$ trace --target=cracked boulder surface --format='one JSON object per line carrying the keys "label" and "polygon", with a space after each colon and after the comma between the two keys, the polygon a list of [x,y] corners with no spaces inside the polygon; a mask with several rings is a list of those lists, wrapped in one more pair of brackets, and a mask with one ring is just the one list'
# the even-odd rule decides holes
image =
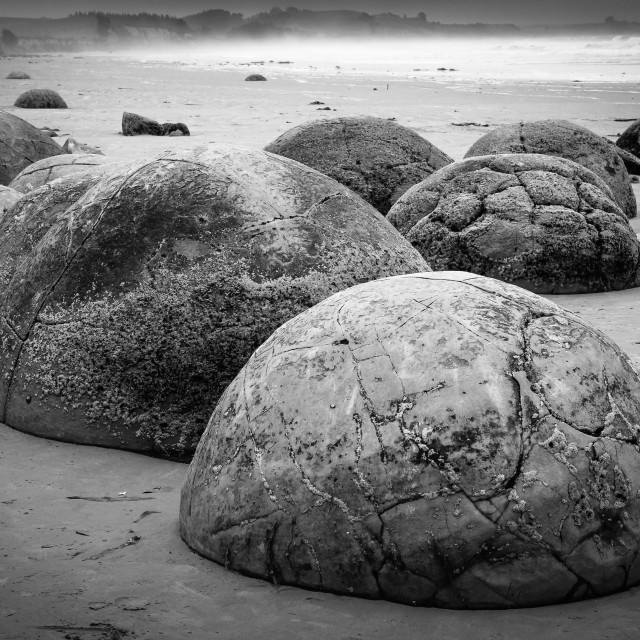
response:
{"label": "cracked boulder surface", "polygon": [[380,277],[429,270],[424,260],[378,212],[343,186],[304,165],[260,151],[225,145],[214,145],[189,151],[164,154],[154,159],[116,167],[101,176],[86,172],[57,180],[25,195],[6,215],[0,225],[0,343],[5,356],[0,363],[0,422],[25,432],[72,442],[116,447],[175,458],[190,458],[221,393],[260,344],[283,322],[339,290]]}
{"label": "cracked boulder surface", "polygon": [[620,136],[616,142],[616,145],[623,150],[633,155],[636,159],[640,158],[640,119],[638,119],[629,126]]}
{"label": "cracked boulder surface", "polygon": [[408,191],[391,209],[387,217],[425,258],[434,270],[464,270],[510,282],[538,293],[575,293],[617,290],[638,286],[639,279],[640,244],[627,218],[613,199],[609,188],[591,171],[572,161],[539,154],[499,154],[469,158],[445,167]]}
{"label": "cracked boulder surface", "polygon": [[640,380],[625,354],[603,334],[569,312],[529,291],[491,279],[464,272],[432,272],[383,279],[341,291],[283,325],[257,350],[220,399],[189,468],[181,496],[180,531],[185,542],[198,553],[241,573],[283,584],[416,605],[455,608],[509,608],[567,602],[622,590],[639,583],[640,489]]}
{"label": "cracked boulder surface", "polygon": [[67,109],[68,107],[63,98],[55,90],[40,88],[26,90],[17,98],[14,104],[15,107],[29,109]]}
{"label": "cracked boulder surface", "polygon": [[21,198],[23,194],[9,187],[0,185],[0,222],[4,214],[7,211]]}
{"label": "cracked boulder surface", "polygon": [[583,127],[564,120],[543,120],[502,126],[487,134],[474,143],[466,154],[464,158],[505,153],[544,154],[572,160],[591,170],[609,186],[617,203],[629,219],[637,215],[637,204],[625,164],[609,141]]}
{"label": "cracked boulder surface", "polygon": [[452,158],[413,131],[390,120],[372,117],[345,117],[333,119],[313,121],[292,128],[267,146],[265,150],[299,161],[331,177],[354,191],[378,210],[385,215],[396,200],[412,186],[423,180],[436,170],[453,162]]}
{"label": "cracked boulder surface", "polygon": [[63,177],[85,171],[93,171],[99,173],[103,171],[103,166],[118,163],[123,164],[127,162],[121,158],[94,154],[67,154],[55,156],[37,161],[22,170],[9,184],[11,188],[22,193],[27,193],[58,178]]}
{"label": "cracked boulder surface", "polygon": [[6,112],[0,110],[0,185],[8,185],[24,168],[41,159],[59,155],[66,155],[65,151],[45,133],[24,120]]}

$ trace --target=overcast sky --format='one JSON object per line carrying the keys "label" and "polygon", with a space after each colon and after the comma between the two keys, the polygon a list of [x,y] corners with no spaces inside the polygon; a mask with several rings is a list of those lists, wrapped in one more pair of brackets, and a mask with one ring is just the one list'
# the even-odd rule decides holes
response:
{"label": "overcast sky", "polygon": [[214,8],[220,8],[242,13],[246,15],[269,9],[273,6],[315,9],[351,9],[376,13],[388,11],[399,14],[415,15],[420,11],[424,11],[428,19],[446,22],[488,22],[535,23],[600,22],[609,14],[620,20],[640,21],[640,0],[517,0],[282,0],[187,0],[0,0],[0,17],[63,17],[77,11],[98,11],[132,13],[144,11],[182,16]]}

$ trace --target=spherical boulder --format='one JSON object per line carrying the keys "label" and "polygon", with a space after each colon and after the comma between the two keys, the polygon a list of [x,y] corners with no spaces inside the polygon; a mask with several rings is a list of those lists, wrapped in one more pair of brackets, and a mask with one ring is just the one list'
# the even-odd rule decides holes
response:
{"label": "spherical boulder", "polygon": [[632,154],[637,158],[640,158],[640,119],[638,119],[629,126],[620,136],[616,142],[616,145],[620,148]]}
{"label": "spherical boulder", "polygon": [[68,109],[67,104],[57,92],[49,89],[31,89],[21,94],[14,103],[15,107],[30,109]]}
{"label": "spherical boulder", "polygon": [[116,163],[123,164],[127,162],[120,158],[89,154],[82,155],[69,153],[40,160],[23,169],[11,182],[9,186],[19,192],[26,193],[33,190],[58,178],[86,171],[94,171],[100,173],[106,165],[112,165]]}
{"label": "spherical boulder", "polygon": [[251,74],[245,78],[245,81],[267,81],[266,77],[260,74]]}
{"label": "spherical boulder", "polygon": [[559,603],[617,591],[640,583],[640,448],[640,379],[618,346],[575,315],[523,289],[463,272],[435,272],[382,279],[340,292],[283,325],[254,354],[220,399],[188,470],[181,497],[180,532],[186,543],[199,553],[241,573],[291,585],[418,605],[458,608],[501,608]]}
{"label": "spherical boulder", "polygon": [[30,79],[30,77],[27,73],[20,71],[12,71],[5,77],[8,79]]}
{"label": "spherical boulder", "polygon": [[636,217],[637,206],[627,171],[622,160],[608,141],[585,128],[564,120],[543,120],[502,126],[487,134],[474,143],[464,158],[501,153],[529,153],[550,155],[575,161],[597,174],[610,188],[619,206],[629,218]]}
{"label": "spherical boulder", "polygon": [[60,179],[25,195],[0,224],[0,339],[5,357],[0,361],[0,422],[25,432],[80,443],[118,447],[177,458],[190,456],[222,391],[248,359],[251,353],[283,322],[340,289],[379,277],[428,269],[423,259],[380,214],[343,186],[303,165],[260,151],[222,145],[164,154],[157,158],[113,168],[98,175],[89,171]]}
{"label": "spherical boulder", "polygon": [[265,150],[299,161],[335,179],[351,189],[385,215],[393,204],[407,189],[453,161],[450,157],[415,132],[392,121],[373,117],[346,117],[327,120],[314,121],[294,127],[266,146]]}
{"label": "spherical boulder", "polygon": [[15,189],[0,185],[0,220],[1,220],[5,212],[9,209],[21,198],[23,194],[15,190]]}
{"label": "spherical boulder", "polygon": [[6,112],[0,110],[0,185],[7,185],[27,166],[41,159],[66,153],[51,137],[24,120]]}
{"label": "spherical boulder", "polygon": [[391,209],[388,218],[422,254],[435,270],[465,270],[513,283],[539,293],[574,293],[625,289],[640,284],[638,269],[640,244],[625,215],[614,201],[610,190],[594,173],[571,161],[539,154],[502,154],[475,157],[447,166],[410,190]]}

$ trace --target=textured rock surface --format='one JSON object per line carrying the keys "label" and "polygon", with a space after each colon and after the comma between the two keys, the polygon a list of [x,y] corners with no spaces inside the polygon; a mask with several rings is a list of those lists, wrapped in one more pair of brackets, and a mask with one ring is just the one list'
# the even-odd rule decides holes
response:
{"label": "textured rock surface", "polygon": [[90,170],[96,171],[99,173],[103,171],[103,166],[126,162],[119,158],[88,154],[83,155],[75,154],[66,154],[40,160],[23,169],[11,182],[9,186],[19,192],[26,193],[33,190],[58,178]]}
{"label": "textured rock surface", "polygon": [[531,606],[575,600],[616,591],[639,583],[640,483],[640,380],[619,348],[572,313],[519,288],[468,273],[438,272],[373,281],[338,293],[283,326],[259,348],[220,399],[191,464],[182,492],[180,524],[182,538],[197,552],[242,573],[292,585],[420,605],[465,608]]}
{"label": "textured rock surface", "polygon": [[12,206],[21,198],[23,194],[9,187],[0,185],[0,221],[7,210]]}
{"label": "textured rock surface", "polygon": [[41,159],[57,155],[65,154],[64,150],[46,134],[21,118],[0,110],[0,185],[7,185],[27,166]]}
{"label": "textured rock surface", "polygon": [[577,162],[597,174],[610,188],[618,204],[629,218],[636,216],[637,206],[627,171],[622,160],[611,146],[609,142],[585,128],[564,120],[544,120],[532,122],[526,122],[503,126],[483,136],[470,148],[464,158],[501,153],[518,153],[545,154],[565,158]]}
{"label": "textured rock surface", "polygon": [[510,282],[540,293],[570,293],[615,290],[637,286],[640,245],[625,215],[613,200],[610,190],[595,174],[576,163],[559,158],[537,154],[505,154],[501,155],[475,157],[447,166],[410,190],[391,209],[388,218],[422,254],[435,270],[465,270]]}
{"label": "textured rock surface", "polygon": [[640,175],[640,157],[637,156],[619,147],[616,147],[616,151],[623,162],[628,173],[636,176]]}
{"label": "textured rock surface", "polygon": [[371,117],[346,117],[329,120],[314,121],[292,128],[267,146],[265,150],[299,161],[333,178],[353,190],[382,213],[386,214],[395,201],[410,187],[424,179],[436,170],[452,162],[451,158],[413,131],[392,121]]}
{"label": "textured rock surface", "polygon": [[55,91],[48,89],[31,89],[21,94],[14,103],[15,107],[30,109],[64,109],[68,108],[66,103],[60,95]]}
{"label": "textured rock surface", "polygon": [[145,135],[153,135],[160,136],[164,135],[164,131],[162,125],[158,122],[144,116],[128,112],[123,112],[122,121],[122,132],[124,136]]}
{"label": "textured rock surface", "polygon": [[191,454],[218,398],[255,349],[283,322],[333,293],[357,283],[388,275],[425,270],[425,262],[381,215],[343,186],[300,164],[261,151],[219,145],[119,167],[100,176],[86,172],[58,180],[27,195],[6,215],[0,229],[0,339],[5,357],[0,363],[0,422],[29,433],[71,441],[146,451],[177,457]]}
{"label": "textured rock surface", "polygon": [[30,77],[27,73],[20,71],[12,71],[5,77],[8,79],[30,79]]}
{"label": "textured rock surface", "polygon": [[251,74],[245,78],[245,81],[265,81],[268,79],[267,78],[260,74]]}
{"label": "textured rock surface", "polygon": [[629,126],[621,135],[616,142],[616,145],[622,149],[632,154],[637,158],[640,158],[640,119],[638,119]]}

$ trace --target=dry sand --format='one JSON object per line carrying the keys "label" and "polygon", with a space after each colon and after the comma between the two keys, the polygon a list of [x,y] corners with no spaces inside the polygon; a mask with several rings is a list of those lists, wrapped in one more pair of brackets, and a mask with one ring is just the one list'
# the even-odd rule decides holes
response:
{"label": "dry sand", "polygon": [[[54,442],[27,436],[0,425],[0,637],[4,640],[78,638],[82,640],[129,638],[311,639],[354,640],[361,638],[528,640],[533,638],[628,639],[640,637],[640,589],[582,603],[525,610],[471,612],[413,608],[386,602],[364,600],[282,587],[238,575],[193,554],[180,540],[177,528],[179,492],[187,466],[129,453]],[[616,67],[607,68],[604,78],[573,83],[568,73],[579,79],[580,67],[566,71],[564,79],[472,79],[399,69],[335,72],[270,65],[249,67],[237,64],[171,63],[155,60],[144,64],[133,58],[55,55],[0,60],[0,78],[20,67],[32,75],[33,81],[0,80],[0,106],[40,126],[58,127],[61,133],[100,147],[107,154],[141,159],[169,147],[182,148],[215,141],[262,147],[292,125],[314,118],[364,114],[391,118],[411,127],[458,160],[487,127],[456,127],[451,123],[472,122],[494,125],[523,119],[566,118],[606,136],[618,133],[627,126],[613,119],[638,117],[638,75],[631,81]],[[640,305],[640,289],[612,293],[549,297],[579,314],[609,335],[640,365],[640,335],[635,318]],[[122,110],[137,112],[161,121],[184,121],[192,131],[191,138],[125,138],[119,133]],[[39,86],[57,89],[71,106],[67,111],[24,111],[10,106],[21,91]],[[243,77],[256,70],[270,78],[266,83],[243,83]],[[321,100],[336,111],[316,111],[313,100]]]}

